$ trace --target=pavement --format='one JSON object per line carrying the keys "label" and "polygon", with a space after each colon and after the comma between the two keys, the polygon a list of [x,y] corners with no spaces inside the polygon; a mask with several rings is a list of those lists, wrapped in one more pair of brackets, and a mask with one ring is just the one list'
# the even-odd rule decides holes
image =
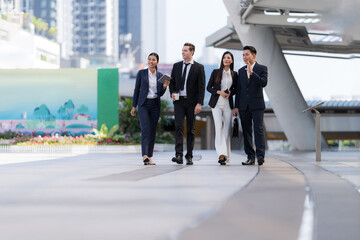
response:
{"label": "pavement", "polygon": [[315,162],[315,152],[268,152],[263,166],[241,166],[246,157],[241,151],[233,151],[231,162],[225,166],[220,166],[217,162],[215,151],[194,151],[194,166],[178,165],[171,162],[172,152],[156,152],[154,158],[157,166],[143,166],[139,153],[0,153],[0,240],[43,240],[142,239],[248,239],[305,240],[360,239],[360,152],[322,152],[322,162]]}

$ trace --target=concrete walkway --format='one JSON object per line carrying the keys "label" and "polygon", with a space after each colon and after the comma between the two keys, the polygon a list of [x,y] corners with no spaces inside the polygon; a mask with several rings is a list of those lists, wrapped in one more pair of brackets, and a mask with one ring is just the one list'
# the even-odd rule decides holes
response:
{"label": "concrete walkway", "polygon": [[314,153],[269,152],[264,166],[241,166],[246,157],[240,151],[233,151],[230,166],[218,166],[215,151],[195,151],[194,166],[176,165],[171,162],[172,152],[160,152],[155,155],[157,166],[142,166],[140,154],[80,154],[0,153],[0,239],[68,240],[115,239],[308,239],[360,239],[360,152],[327,152],[323,154],[323,162],[315,164]]}

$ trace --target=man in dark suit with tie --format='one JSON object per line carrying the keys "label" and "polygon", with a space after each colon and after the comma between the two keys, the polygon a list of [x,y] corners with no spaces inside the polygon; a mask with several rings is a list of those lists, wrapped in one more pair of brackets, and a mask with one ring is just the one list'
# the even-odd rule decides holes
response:
{"label": "man in dark suit with tie", "polygon": [[[245,152],[247,155],[247,160],[241,164],[246,165],[253,165],[255,162],[255,154],[257,158],[258,165],[262,165],[264,163],[265,153],[265,136],[263,119],[265,106],[263,94],[263,88],[267,85],[268,75],[267,67],[256,62],[255,59],[257,51],[253,46],[245,46],[243,49],[243,59],[246,65],[238,70],[238,75],[237,90],[235,100],[235,104],[234,115],[239,114],[243,131]],[[252,127],[254,129],[256,152],[253,147]]]}
{"label": "man in dark suit with tie", "polygon": [[175,147],[176,154],[171,160],[179,164],[183,164],[183,141],[184,119],[186,116],[187,138],[187,152],[185,156],[187,165],[192,165],[193,151],[195,136],[195,115],[200,113],[204,98],[205,90],[205,77],[204,66],[198,63],[193,60],[193,55],[195,51],[195,46],[190,43],[185,43],[182,50],[183,61],[177,62],[173,66],[171,75],[172,79],[169,86],[171,96],[174,102],[175,130],[176,135],[175,138],[176,142]]}

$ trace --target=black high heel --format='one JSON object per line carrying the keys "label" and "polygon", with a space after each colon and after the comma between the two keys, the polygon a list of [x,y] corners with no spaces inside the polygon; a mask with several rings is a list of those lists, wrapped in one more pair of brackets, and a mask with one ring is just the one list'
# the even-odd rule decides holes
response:
{"label": "black high heel", "polygon": [[226,155],[225,157],[224,155],[222,159],[219,159],[218,163],[220,163],[220,165],[226,165],[227,157],[226,159]]}
{"label": "black high heel", "polygon": [[150,161],[147,157],[146,159],[143,160],[144,164],[145,165],[149,165]]}

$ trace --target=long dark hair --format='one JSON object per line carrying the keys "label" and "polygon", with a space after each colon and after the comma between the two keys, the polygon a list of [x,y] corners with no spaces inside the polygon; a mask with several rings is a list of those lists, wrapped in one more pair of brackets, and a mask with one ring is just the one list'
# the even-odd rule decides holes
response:
{"label": "long dark hair", "polygon": [[[153,52],[149,54],[148,58],[151,56],[155,56],[157,60],[158,63],[159,61],[159,55],[157,53]],[[157,71],[157,66],[155,68]]]}
{"label": "long dark hair", "polygon": [[232,62],[230,65],[231,72],[232,70],[233,72],[234,64],[234,58],[232,53],[228,51],[226,51],[222,56],[221,61],[220,68],[217,74],[215,79],[215,83],[217,83],[217,85],[220,81],[221,80],[224,67],[223,60],[226,54],[229,54],[231,56]]}

